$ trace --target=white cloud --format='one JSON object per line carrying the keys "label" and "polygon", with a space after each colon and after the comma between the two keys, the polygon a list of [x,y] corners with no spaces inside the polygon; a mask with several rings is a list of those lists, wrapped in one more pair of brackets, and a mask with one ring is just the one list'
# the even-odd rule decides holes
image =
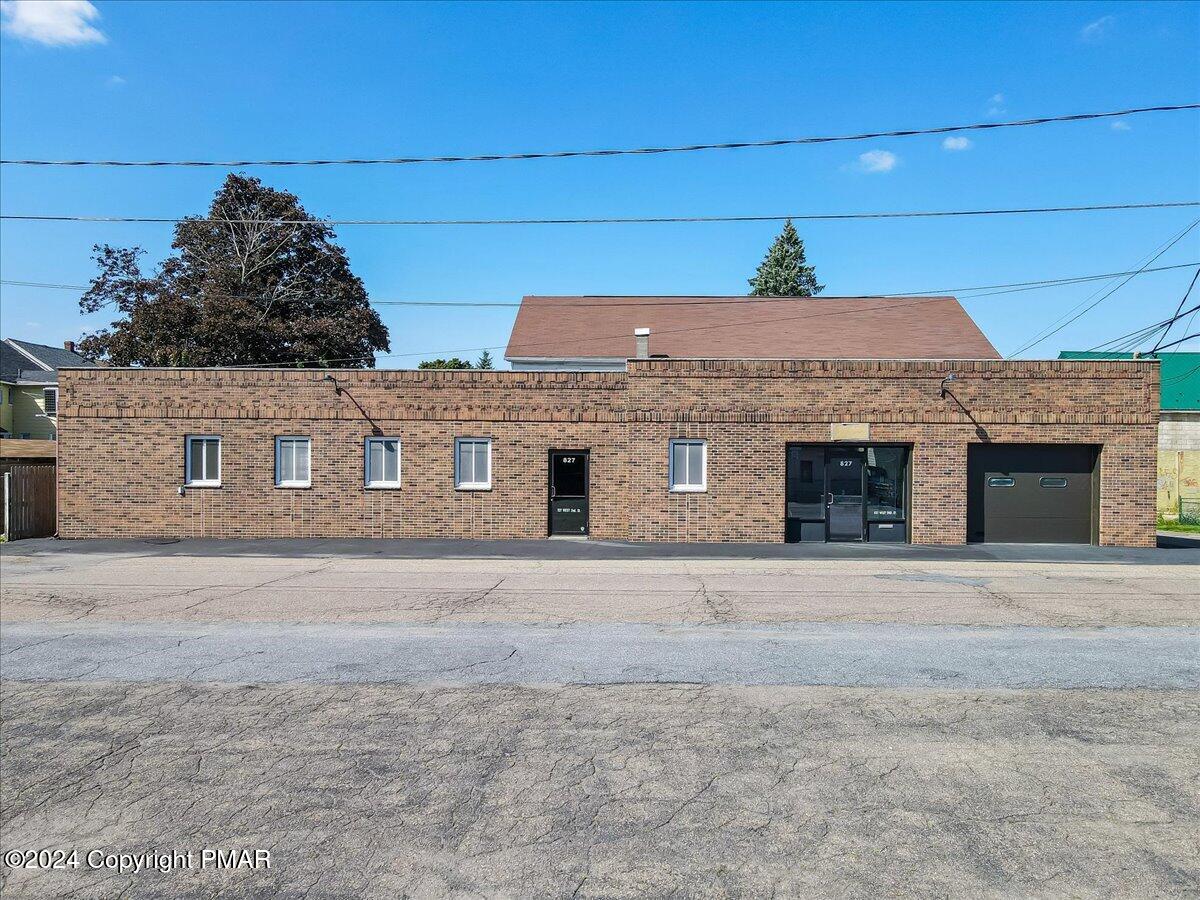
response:
{"label": "white cloud", "polygon": [[859,155],[856,166],[858,170],[870,173],[884,173],[892,171],[899,162],[898,156],[890,151],[882,150],[870,150]]}
{"label": "white cloud", "polygon": [[1086,42],[1092,43],[1100,41],[1107,36],[1116,20],[1114,16],[1110,15],[1106,15],[1084,26],[1080,32],[1080,39]]}
{"label": "white cloud", "polygon": [[0,14],[3,31],[19,39],[49,46],[71,46],[95,43],[104,43],[108,40],[102,32],[89,23],[99,18],[100,14],[94,5],[86,0],[0,0]]}
{"label": "white cloud", "polygon": [[125,85],[127,83],[126,79],[119,75],[114,74],[114,75],[109,76],[105,83],[107,87],[114,88]]}
{"label": "white cloud", "polygon": [[1004,103],[1006,98],[1004,94],[1000,93],[996,93],[989,99],[989,103],[993,105],[999,105]]}
{"label": "white cloud", "polygon": [[947,151],[964,151],[968,150],[973,146],[973,142],[968,138],[964,136],[947,136],[942,143],[942,148]]}
{"label": "white cloud", "polygon": [[1111,123],[1110,128],[1115,131],[1131,131],[1131,126],[1123,120],[1116,120]]}
{"label": "white cloud", "polygon": [[988,99],[988,103],[987,116],[994,117],[1008,113],[1004,105],[1006,101],[1006,97],[1003,93],[997,92]]}

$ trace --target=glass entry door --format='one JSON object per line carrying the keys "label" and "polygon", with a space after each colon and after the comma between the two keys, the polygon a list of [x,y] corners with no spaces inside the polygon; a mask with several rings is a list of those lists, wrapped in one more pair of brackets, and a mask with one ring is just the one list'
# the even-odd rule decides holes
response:
{"label": "glass entry door", "polygon": [[826,468],[827,480],[826,500],[828,508],[828,541],[859,541],[863,540],[864,517],[863,513],[864,487],[863,478],[865,452],[861,449],[847,449],[835,448],[830,450],[828,464]]}

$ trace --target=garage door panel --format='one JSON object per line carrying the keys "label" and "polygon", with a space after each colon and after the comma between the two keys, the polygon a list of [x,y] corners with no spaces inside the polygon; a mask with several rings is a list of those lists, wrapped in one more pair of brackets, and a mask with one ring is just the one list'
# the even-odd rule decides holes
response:
{"label": "garage door panel", "polygon": [[976,445],[968,449],[968,540],[993,542],[1088,543],[1092,541],[1095,506],[1092,474],[1098,449],[1090,445]]}

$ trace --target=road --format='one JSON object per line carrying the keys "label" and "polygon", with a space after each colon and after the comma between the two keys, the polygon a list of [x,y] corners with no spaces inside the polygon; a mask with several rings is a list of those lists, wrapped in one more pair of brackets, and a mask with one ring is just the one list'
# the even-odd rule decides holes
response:
{"label": "road", "polygon": [[6,546],[0,553],[0,844],[4,849],[66,847],[124,852],[211,847],[270,850],[271,869],[150,871],[0,869],[0,891],[7,897],[70,897],[811,896],[1171,897],[1200,895],[1200,602],[1195,551],[1076,555],[1037,548],[1002,559],[931,553],[757,558],[753,549],[645,557],[583,544],[537,556],[522,548],[488,548],[456,558],[393,543],[103,544]]}
{"label": "road", "polygon": [[468,624],[434,626],[386,625],[288,625],[249,623],[188,625],[98,624],[14,624],[5,626],[0,642],[4,678],[16,680],[50,679],[136,681],[172,680],[277,683],[595,684],[656,683],[910,687],[1113,688],[1200,689],[1200,628],[1065,628],[804,624],[765,626],[670,626],[614,623],[559,626]]}

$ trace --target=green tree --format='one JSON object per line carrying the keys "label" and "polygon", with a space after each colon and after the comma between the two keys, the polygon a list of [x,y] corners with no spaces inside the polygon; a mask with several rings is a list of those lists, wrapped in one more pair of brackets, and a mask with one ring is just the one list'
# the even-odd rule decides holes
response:
{"label": "green tree", "polygon": [[473,367],[469,361],[461,359],[457,357],[453,357],[448,359],[441,358],[423,361],[418,364],[418,369],[472,369]]}
{"label": "green tree", "polygon": [[485,349],[480,356],[476,363],[475,368],[481,370],[493,370],[494,366],[492,357],[489,351]]}
{"label": "green tree", "polygon": [[806,264],[805,248],[792,223],[788,220],[768,251],[754,277],[749,280],[751,296],[809,297],[820,293],[825,286],[816,282],[815,268]]}
{"label": "green tree", "polygon": [[255,364],[302,366],[374,367],[374,352],[389,350],[388,331],[370,304],[362,281],[352,272],[344,249],[335,243],[332,227],[306,213],[294,194],[265,187],[259,179],[229,174],[205,217],[189,217],[176,225],[172,252],[151,275],[143,274],[139,261],[144,250],[98,245],[92,249],[100,271],[79,303],[86,314],[114,307],[122,317],[82,339],[80,352],[115,365],[208,366]]}

